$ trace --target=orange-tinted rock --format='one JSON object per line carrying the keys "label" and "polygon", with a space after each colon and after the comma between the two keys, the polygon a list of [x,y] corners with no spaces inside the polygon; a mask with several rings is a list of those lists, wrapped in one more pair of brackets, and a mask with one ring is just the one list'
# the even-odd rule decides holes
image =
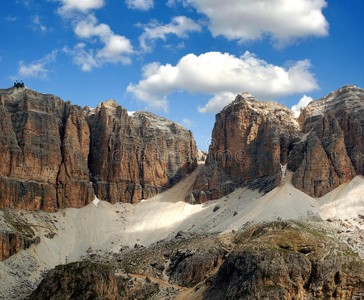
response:
{"label": "orange-tinted rock", "polygon": [[90,179],[88,165],[88,160],[90,140],[90,132],[88,124],[81,108],[77,106],[71,106],[71,102],[67,102],[65,110],[64,123],[61,150],[63,160],[61,164],[57,180],[57,193],[58,205],[60,208],[75,207],[81,207],[86,205],[94,199],[94,193]]}
{"label": "orange-tinted rock", "polygon": [[28,249],[31,245],[35,244],[39,244],[40,240],[39,236],[33,239],[25,235],[17,233],[9,232],[0,232],[0,261],[2,261],[24,249]]}
{"label": "orange-tinted rock", "polygon": [[274,102],[258,102],[251,94],[246,93],[237,96],[235,100],[216,115],[216,120],[212,135],[212,140],[206,162],[206,168],[195,182],[193,195],[197,202],[202,202],[209,199],[215,199],[230,193],[237,185],[243,185],[262,190],[267,192],[281,183],[281,166],[288,163],[288,149],[293,140],[299,133],[298,123],[294,119],[293,112],[284,106]]}
{"label": "orange-tinted rock", "polygon": [[303,133],[307,136],[301,143],[293,147],[292,153],[302,158],[297,160],[289,167],[295,172],[292,180],[294,185],[301,190],[310,195],[316,197],[322,196],[342,184],[351,180],[357,175],[363,175],[364,173],[364,99],[364,90],[353,86],[345,86],[340,89],[316,101],[311,102],[302,112],[300,118]]}
{"label": "orange-tinted rock", "polygon": [[88,112],[88,119],[91,130],[91,149],[89,166],[96,195],[101,199],[113,202],[138,202],[142,199],[156,195],[180,180],[184,175],[193,171],[197,165],[197,149],[191,132],[171,121],[150,113],[139,111],[131,116],[120,106],[114,101],[110,100],[99,105],[96,110]]}
{"label": "orange-tinted rock", "polygon": [[311,102],[301,113],[299,118],[295,119],[292,111],[280,104],[273,102],[260,102],[247,93],[240,95],[230,104],[217,114],[205,169],[201,172],[201,176],[195,181],[194,190],[185,201],[198,203],[211,199],[219,198],[229,193],[237,186],[245,186],[267,192],[280,185],[284,176],[284,170],[293,172],[292,183],[299,189],[313,197],[321,197],[343,183],[350,181],[357,175],[364,175],[364,91],[354,86],[344,86],[344,87],[319,100]]}
{"label": "orange-tinted rock", "polygon": [[137,202],[161,192],[180,180],[184,175],[193,171],[197,164],[197,149],[191,132],[168,120],[145,112],[138,112],[132,117],[114,101],[110,100],[99,105],[97,109],[81,108],[52,95],[41,94],[26,88],[14,88],[0,91],[0,207],[21,209],[54,211],[60,208],[81,207],[91,202],[96,194],[100,199],[114,202]]}

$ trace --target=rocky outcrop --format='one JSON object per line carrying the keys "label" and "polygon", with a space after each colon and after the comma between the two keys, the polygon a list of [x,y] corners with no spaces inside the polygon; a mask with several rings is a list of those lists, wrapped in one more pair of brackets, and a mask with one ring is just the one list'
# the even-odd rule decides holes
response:
{"label": "rocky outcrop", "polygon": [[90,158],[89,164],[95,191],[99,198],[112,202],[137,202],[144,198],[148,198],[163,191],[182,179],[184,175],[192,172],[197,167],[197,150],[192,133],[179,125],[165,118],[146,112],[138,111],[130,117],[125,109],[118,105],[115,101],[110,100],[105,103],[101,103],[96,110],[86,112],[91,131]]}
{"label": "rocky outcrop", "polygon": [[30,238],[29,236],[15,232],[0,232],[0,261],[3,261],[9,257],[17,253],[22,250],[29,248],[31,245],[35,244],[39,244],[40,240],[39,237],[34,238]]}
{"label": "rocky outcrop", "polygon": [[293,179],[293,184],[298,188],[311,196],[318,197],[322,196],[342,184],[351,180],[357,175],[364,175],[364,91],[354,86],[345,86],[340,89],[316,101],[311,102],[301,113],[299,119],[304,136],[301,141],[293,145],[292,154],[292,159],[288,167],[294,172]]}
{"label": "rocky outcrop", "polygon": [[204,295],[204,299],[283,299],[359,299],[364,287],[364,265],[360,258],[346,246],[342,244],[335,244],[329,237],[309,230],[299,223],[276,222],[268,224],[255,226],[238,236],[236,242],[237,246],[222,265]]}
{"label": "rocky outcrop", "polygon": [[364,142],[363,138],[364,126],[364,91],[354,86],[344,86],[344,87],[319,100],[311,102],[301,113],[300,117],[296,119],[292,111],[280,104],[273,102],[260,102],[248,93],[238,95],[234,101],[217,114],[205,169],[195,183],[193,192],[187,197],[186,201],[197,203],[219,198],[229,193],[238,186],[245,186],[267,192],[280,185],[284,180],[286,171],[293,172],[292,182],[294,186],[313,197],[320,197],[342,184],[351,180],[357,175],[364,175]]}
{"label": "rocky outcrop", "polygon": [[3,261],[22,250],[29,248],[30,246],[34,244],[36,245],[40,243],[40,237],[35,235],[36,234],[31,225],[24,219],[15,213],[10,209],[5,209],[0,212],[0,261]]}
{"label": "rocky outcrop", "polygon": [[170,263],[166,272],[170,283],[177,284],[181,286],[193,286],[204,280],[208,274],[212,272],[219,267],[226,257],[227,253],[227,250],[217,243],[214,245],[208,244],[201,241],[199,246],[202,248],[196,249],[178,249],[170,254]]}
{"label": "rocky outcrop", "polygon": [[66,265],[61,265],[50,271],[49,271],[36,290],[30,295],[29,300],[48,299],[99,299],[105,299],[116,300],[120,299],[118,293],[118,285],[114,273],[110,267],[85,261],[86,262],[78,262]]}
{"label": "rocky outcrop", "polygon": [[186,174],[194,170],[197,164],[197,149],[191,132],[168,120],[145,112],[138,112],[131,116],[113,100],[101,104],[95,109],[81,108],[52,95],[44,95],[26,88],[14,88],[0,90],[0,161],[0,207],[52,211],[68,207],[81,207],[91,202],[95,196],[112,203],[121,201],[134,203],[157,194],[177,182]]}
{"label": "rocky outcrop", "polygon": [[364,263],[348,244],[333,234],[337,229],[330,226],[331,222],[285,221],[276,221],[247,227],[239,233],[200,235],[188,235],[181,232],[175,239],[160,241],[147,247],[125,248],[118,252],[98,250],[83,259],[91,259],[93,263],[86,261],[59,266],[48,272],[30,299],[58,299],[57,296],[64,295],[64,299],[71,299],[70,294],[79,299],[91,299],[90,292],[94,291],[95,299],[147,299],[310,299],[361,299],[364,286]]}

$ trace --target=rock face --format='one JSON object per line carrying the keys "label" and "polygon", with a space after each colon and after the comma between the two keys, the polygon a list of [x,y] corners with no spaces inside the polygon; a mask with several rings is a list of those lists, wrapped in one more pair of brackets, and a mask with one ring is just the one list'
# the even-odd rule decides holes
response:
{"label": "rock face", "polygon": [[40,241],[39,237],[33,239],[28,236],[14,232],[0,232],[0,261],[3,261],[9,257],[17,253],[21,250],[27,249],[28,248],[32,245],[34,244],[38,244]]}
{"label": "rock face", "polygon": [[66,265],[61,265],[48,272],[46,276],[38,287],[29,298],[34,300],[43,299],[86,299],[105,299],[116,300],[120,299],[118,295],[118,288],[115,276],[110,267],[88,262],[78,262]]}
{"label": "rock face", "polygon": [[362,299],[364,284],[364,263],[345,241],[340,241],[323,222],[291,221],[277,221],[250,226],[239,233],[216,235],[190,236],[184,239],[179,237],[168,241],[163,240],[148,247],[129,249],[124,248],[122,252],[100,252],[91,254],[88,258],[94,262],[86,261],[58,266],[47,274],[29,299],[161,299],[326,299]]}
{"label": "rock face", "polygon": [[354,86],[345,86],[340,89],[321,99],[311,102],[301,113],[300,117],[296,119],[292,111],[280,104],[273,102],[260,102],[248,93],[240,95],[217,115],[205,168],[194,184],[194,190],[186,201],[198,203],[221,197],[229,193],[237,186],[245,186],[267,192],[280,185],[284,179],[286,171],[293,172],[292,182],[294,186],[313,197],[320,197],[342,184],[352,179],[357,175],[364,175],[364,134],[364,91]]}
{"label": "rock face", "polygon": [[344,245],[334,244],[329,237],[307,230],[299,224],[284,222],[277,222],[264,225],[259,225],[250,229],[238,236],[236,242],[237,246],[222,265],[212,283],[204,294],[204,299],[335,299],[360,299],[364,286],[364,265],[358,256]]}
{"label": "rock face", "polygon": [[26,88],[13,88],[0,91],[0,187],[0,207],[51,211],[68,207],[81,207],[91,202],[95,197],[112,202],[136,202],[154,195],[171,186],[186,174],[194,170],[197,164],[197,149],[191,132],[168,120],[145,112],[138,112],[133,116],[129,116],[126,110],[111,100],[101,104],[95,109],[81,108],[52,95],[45,95]]}
{"label": "rock face", "polygon": [[147,112],[137,111],[131,118],[125,110],[114,101],[110,100],[105,103],[101,103],[95,111],[88,111],[87,117],[91,130],[90,158],[89,165],[96,194],[101,199],[113,202],[137,202],[144,198],[148,198],[157,194],[170,187],[177,182],[185,175],[193,171],[197,165],[197,149],[191,132],[171,121]]}
{"label": "rock face", "polygon": [[349,181],[357,175],[364,175],[364,90],[353,86],[345,86],[340,89],[316,101],[311,102],[302,112],[299,119],[304,136],[301,141],[294,145],[292,152],[292,159],[288,167],[294,172],[293,179],[294,185],[298,188],[311,196],[320,197],[342,184]]}
{"label": "rock face", "polygon": [[5,209],[0,211],[0,261],[3,261],[22,250],[29,248],[31,245],[40,243],[40,237],[35,235],[36,234],[31,225],[22,218],[20,217],[10,209]]}

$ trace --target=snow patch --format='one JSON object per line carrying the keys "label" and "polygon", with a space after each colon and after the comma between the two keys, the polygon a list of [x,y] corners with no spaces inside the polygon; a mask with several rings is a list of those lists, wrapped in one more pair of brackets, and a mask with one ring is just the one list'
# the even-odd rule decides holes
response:
{"label": "snow patch", "polygon": [[282,182],[285,178],[286,171],[287,167],[287,164],[285,165],[280,164],[281,168],[281,170]]}
{"label": "snow patch", "polygon": [[97,207],[99,202],[101,202],[95,195],[95,199],[93,200],[93,204]]}

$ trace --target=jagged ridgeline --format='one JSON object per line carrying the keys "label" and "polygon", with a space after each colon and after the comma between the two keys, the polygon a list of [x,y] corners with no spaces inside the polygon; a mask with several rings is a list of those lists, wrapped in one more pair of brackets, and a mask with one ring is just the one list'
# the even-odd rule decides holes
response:
{"label": "jagged ridgeline", "polygon": [[112,100],[99,104],[96,109],[74,105],[52,95],[38,93],[26,87],[22,88],[14,87],[0,90],[0,207],[53,211],[61,208],[85,206],[97,197],[112,203],[119,202],[135,203],[155,195],[172,186],[187,174],[191,173],[197,166],[197,149],[192,133],[176,123],[150,113],[140,111],[132,115]]}
{"label": "jagged ridgeline", "polygon": [[351,85],[347,85],[318,100],[311,102],[301,113],[297,120],[292,111],[280,103],[259,101],[247,92],[237,96],[235,100],[216,115],[216,120],[212,134],[212,141],[207,158],[206,165],[195,182],[193,191],[186,200],[193,203],[199,203],[219,198],[230,193],[238,186],[246,186],[252,189],[268,192],[280,185],[286,180],[291,180],[295,187],[312,197],[321,197],[344,183],[348,182],[358,175],[364,175],[364,90]]}

